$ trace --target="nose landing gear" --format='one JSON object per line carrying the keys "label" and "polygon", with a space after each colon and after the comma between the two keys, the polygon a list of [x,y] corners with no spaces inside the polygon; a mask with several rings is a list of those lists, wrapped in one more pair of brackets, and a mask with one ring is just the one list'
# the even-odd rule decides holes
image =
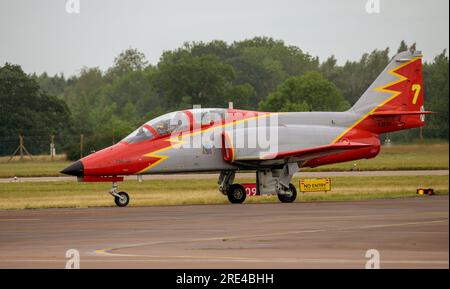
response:
{"label": "nose landing gear", "polygon": [[114,200],[116,205],[120,207],[124,207],[128,205],[129,201],[129,197],[127,193],[125,192],[120,192],[116,194],[119,196],[115,196]]}
{"label": "nose landing gear", "polygon": [[109,192],[114,198],[115,204],[119,207],[124,207],[128,205],[130,199],[129,198],[128,194],[125,192],[118,192],[118,186],[116,182],[113,182],[111,191]]}
{"label": "nose landing gear", "polygon": [[246,198],[246,193],[245,189],[242,185],[238,184],[233,184],[233,183],[235,176],[235,171],[222,171],[220,175],[218,183],[219,185],[219,190],[222,194],[227,196],[229,201],[234,204],[239,204],[244,202]]}

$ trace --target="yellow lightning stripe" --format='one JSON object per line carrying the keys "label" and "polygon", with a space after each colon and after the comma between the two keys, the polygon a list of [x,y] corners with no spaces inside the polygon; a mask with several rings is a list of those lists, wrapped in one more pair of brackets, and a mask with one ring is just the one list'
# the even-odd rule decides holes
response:
{"label": "yellow lightning stripe", "polygon": [[365,115],[349,127],[342,133],[338,137],[333,140],[331,144],[335,144],[337,142],[346,134],[352,129],[369,116],[374,113],[377,109],[381,107],[402,93],[401,91],[387,89],[387,88],[404,81],[408,79],[408,78],[404,76],[397,73],[398,70],[404,67],[421,58],[422,57],[415,57],[407,62],[392,69],[387,72],[399,78],[397,80],[382,86],[374,89],[375,91],[392,93],[392,95],[384,101],[378,105]]}
{"label": "yellow lightning stripe", "polygon": [[[169,156],[163,155],[158,154],[175,147],[171,144],[180,145],[186,143],[186,141],[182,140],[177,137],[173,138],[173,137],[166,140],[165,141],[172,143],[167,147],[156,150],[142,156],[146,157],[159,158],[157,161],[151,164],[147,167],[136,173],[140,174],[146,171],[155,166],[161,162],[169,158]],[[243,119],[220,125],[221,126],[216,126],[193,132],[192,133],[182,134],[179,136],[183,139],[187,137],[203,133],[214,129],[223,128],[227,127],[231,125],[235,125],[244,122],[254,120],[265,117],[269,117],[270,113],[264,113],[266,114],[259,115],[245,119]],[[234,149],[233,152],[234,156]]]}
{"label": "yellow lightning stripe", "polygon": [[142,173],[168,158],[168,156],[162,155],[158,155],[158,153],[160,153],[172,148],[172,145],[169,145],[169,146],[156,150],[142,156],[148,157],[157,158],[158,160],[142,170],[137,173],[137,174],[141,174]]}

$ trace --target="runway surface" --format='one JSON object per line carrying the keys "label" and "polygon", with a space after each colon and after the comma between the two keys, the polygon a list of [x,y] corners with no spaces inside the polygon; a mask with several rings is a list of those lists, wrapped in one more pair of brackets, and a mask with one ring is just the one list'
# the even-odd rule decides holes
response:
{"label": "runway surface", "polygon": [[[364,176],[409,176],[432,175],[449,175],[449,170],[406,170],[402,171],[398,170],[399,171],[346,171],[332,172],[334,171],[326,172],[299,172],[295,174],[295,176],[309,178],[331,177]],[[175,179],[218,179],[219,175],[218,173],[195,173],[191,174],[142,175],[143,180],[152,180],[156,179],[160,180],[168,179],[166,180]],[[76,177],[64,176],[59,177],[23,177],[15,179],[13,178],[0,178],[0,183],[19,182],[41,182],[64,181],[77,181]],[[256,173],[237,173],[237,177],[248,178],[254,178]],[[126,176],[125,180],[136,180],[138,176]]]}
{"label": "runway surface", "polygon": [[325,202],[319,203],[215,205],[109,208],[28,210],[14,211],[0,211],[0,268],[64,268],[67,260],[65,254],[68,249],[79,250],[81,268],[363,268],[368,260],[365,256],[367,249],[377,249],[380,253],[381,268],[449,268],[449,196],[433,196],[431,197],[350,202]]}

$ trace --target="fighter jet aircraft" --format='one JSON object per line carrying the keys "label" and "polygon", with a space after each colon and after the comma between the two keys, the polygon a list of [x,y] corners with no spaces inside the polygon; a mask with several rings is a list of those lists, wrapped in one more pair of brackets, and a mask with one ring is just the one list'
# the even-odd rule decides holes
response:
{"label": "fighter jet aircraft", "polygon": [[112,188],[110,192],[114,197],[117,206],[124,207],[130,202],[127,192],[119,192],[117,182],[123,181],[124,176],[135,175],[201,172],[220,172],[218,188],[221,193],[227,196],[231,203],[242,203],[247,198],[244,185],[234,183],[235,173],[240,170],[252,170],[256,172],[256,190],[259,195],[276,194],[281,202],[294,202],[297,193],[295,186],[290,183],[294,175],[299,169],[366,158],[374,158],[380,151],[380,134],[424,126],[424,115],[432,112],[424,110],[421,52],[407,51],[395,56],[384,70],[355,104],[349,110],[342,112],[293,112],[279,113],[217,108],[197,108],[169,113],[149,121],[118,143],[82,158],[60,172],[78,177],[78,181],[91,182],[112,182]]}

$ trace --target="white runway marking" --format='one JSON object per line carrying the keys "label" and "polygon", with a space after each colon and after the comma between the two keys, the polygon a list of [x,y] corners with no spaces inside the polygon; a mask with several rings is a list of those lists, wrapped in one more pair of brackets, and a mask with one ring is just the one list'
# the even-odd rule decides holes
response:
{"label": "white runway marking", "polygon": [[[113,248],[99,249],[94,251],[94,255],[100,256],[121,257],[141,257],[158,258],[187,259],[191,260],[200,258],[197,256],[163,256],[139,254],[129,254],[115,253],[111,252],[120,250],[145,246],[180,243],[191,242],[200,242],[224,240],[228,240],[249,239],[265,237],[281,236],[297,234],[329,232],[351,231],[358,230],[393,227],[408,226],[421,225],[439,223],[444,223],[450,221],[447,219],[440,220],[415,222],[400,223],[377,225],[369,225],[350,227],[325,229],[305,230],[283,232],[264,234],[260,234],[224,237],[226,236],[205,238],[180,240],[160,241],[127,245]],[[247,262],[254,259],[243,257],[221,257],[216,256],[212,257],[201,257],[202,259],[207,260],[218,258],[222,260],[227,259],[242,262]],[[257,262],[268,262],[269,260],[260,261]]]}
{"label": "white runway marking", "polygon": [[31,219],[20,218],[16,219],[0,219],[0,221],[40,221],[40,219]]}

